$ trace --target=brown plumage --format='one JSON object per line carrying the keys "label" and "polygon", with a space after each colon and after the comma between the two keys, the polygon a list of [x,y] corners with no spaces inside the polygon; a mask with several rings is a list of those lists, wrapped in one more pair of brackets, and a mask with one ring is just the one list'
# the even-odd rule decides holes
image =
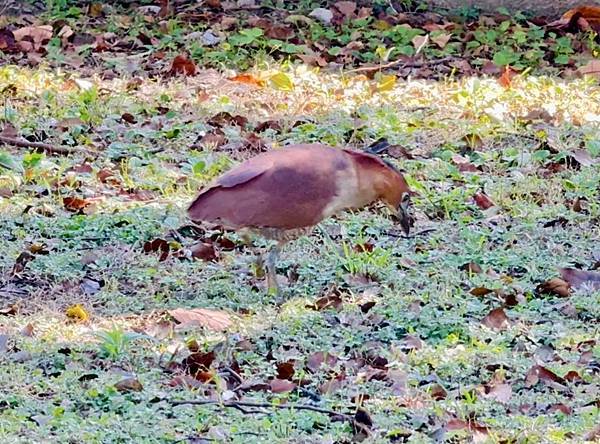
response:
{"label": "brown plumage", "polygon": [[281,241],[271,253],[267,264],[270,289],[278,289],[275,277],[275,261],[282,244],[308,231],[322,220],[346,208],[359,208],[380,199],[398,213],[402,227],[407,234],[410,228],[409,203],[409,189],[403,175],[374,155],[345,149],[340,149],[320,144],[299,144],[261,154],[244,162],[226,173],[201,192],[187,210],[191,220],[217,223],[232,229],[250,229],[268,238]]}

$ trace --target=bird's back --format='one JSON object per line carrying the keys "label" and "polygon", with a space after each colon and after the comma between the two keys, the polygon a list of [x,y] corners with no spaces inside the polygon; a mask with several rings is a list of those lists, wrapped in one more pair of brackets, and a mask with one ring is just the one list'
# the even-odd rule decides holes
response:
{"label": "bird's back", "polygon": [[252,227],[263,228],[290,229],[308,227],[316,224],[323,218],[324,212],[336,198],[340,175],[349,177],[351,181],[356,175],[351,158],[342,150],[318,144],[296,146],[268,152],[255,157],[236,167],[219,178],[216,183],[202,192],[191,205],[188,211],[193,220],[220,223],[232,228]]}

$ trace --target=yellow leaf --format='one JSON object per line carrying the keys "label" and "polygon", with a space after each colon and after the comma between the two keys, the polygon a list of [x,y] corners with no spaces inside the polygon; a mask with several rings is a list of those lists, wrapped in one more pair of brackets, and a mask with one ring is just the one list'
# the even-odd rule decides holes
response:
{"label": "yellow leaf", "polygon": [[391,28],[391,24],[388,22],[384,20],[377,20],[373,23],[373,27],[378,30],[383,31],[388,29]]}
{"label": "yellow leaf", "polygon": [[397,79],[395,75],[382,75],[376,80],[378,81],[377,85],[377,89],[379,92],[388,91],[392,90],[394,87]]}
{"label": "yellow leaf", "polygon": [[66,311],[66,316],[71,319],[75,321],[82,322],[89,320],[89,314],[85,310],[80,304],[76,304],[69,307]]}
{"label": "yellow leaf", "polygon": [[291,91],[294,89],[294,85],[292,81],[289,76],[284,73],[280,72],[270,77],[271,84],[277,89],[284,91]]}

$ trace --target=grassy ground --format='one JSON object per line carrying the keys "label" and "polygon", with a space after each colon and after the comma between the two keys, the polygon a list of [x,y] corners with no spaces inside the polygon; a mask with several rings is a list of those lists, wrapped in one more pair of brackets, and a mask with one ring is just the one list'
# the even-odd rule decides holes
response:
{"label": "grassy ground", "polygon": [[[33,70],[8,66],[0,69],[3,117],[19,134],[50,143],[88,149],[94,154],[48,155],[21,148],[3,147],[0,156],[0,309],[0,442],[347,442],[364,438],[369,442],[582,442],[598,422],[599,293],[582,287],[565,299],[536,290],[539,284],[558,275],[557,267],[572,266],[589,269],[600,260],[600,188],[600,87],[590,80],[565,81],[533,76],[515,78],[509,89],[492,79],[398,82],[388,91],[377,92],[372,81],[359,76],[335,76],[300,67],[288,73],[295,86],[291,92],[230,81],[217,72],[202,71],[198,76],[168,80],[86,79],[41,67]],[[287,247],[278,273],[286,279],[287,302],[279,306],[266,292],[253,260],[266,245],[246,246],[231,232],[216,243],[218,261],[185,259],[196,239],[186,226],[185,208],[201,185],[243,158],[293,142],[319,141],[362,148],[382,136],[406,150],[391,150],[419,196],[414,199],[417,217],[414,235],[406,240],[380,208],[342,214],[321,224],[334,243],[320,231]],[[319,406],[352,415],[361,404],[373,423],[366,438],[348,421],[310,410],[245,407],[253,412],[218,405],[172,405],[173,400],[209,399]],[[196,325],[177,325],[166,311],[177,308],[205,308],[227,313],[234,323],[223,332]],[[144,243],[159,238],[169,241],[170,255],[161,262],[157,253],[144,253]],[[219,112],[247,118],[241,126]],[[496,205],[482,210],[481,192]],[[142,386],[117,384],[130,377]],[[359,414],[358,425],[370,422]]]}

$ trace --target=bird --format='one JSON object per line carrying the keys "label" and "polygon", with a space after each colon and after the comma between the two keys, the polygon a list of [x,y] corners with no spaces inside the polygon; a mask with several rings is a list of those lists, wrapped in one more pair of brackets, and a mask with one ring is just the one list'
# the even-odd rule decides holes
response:
{"label": "bird", "polygon": [[319,222],[346,209],[358,209],[380,200],[389,207],[397,218],[404,233],[408,236],[413,222],[411,214],[411,191],[402,173],[375,154],[317,143],[307,144],[294,144],[262,153],[245,161],[226,172],[198,193],[187,209],[189,218],[196,223],[211,223],[246,234],[253,233],[277,242],[270,251],[265,262],[268,291],[280,297],[281,293],[276,274],[276,265],[281,251],[285,244],[303,235],[309,234]]}

